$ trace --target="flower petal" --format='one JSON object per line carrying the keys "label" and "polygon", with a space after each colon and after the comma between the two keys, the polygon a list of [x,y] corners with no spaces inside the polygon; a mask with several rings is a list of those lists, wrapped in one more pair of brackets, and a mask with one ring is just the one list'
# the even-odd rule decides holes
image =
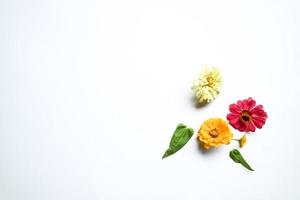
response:
{"label": "flower petal", "polygon": [[256,127],[260,129],[261,129],[264,124],[265,124],[265,120],[261,120],[254,118],[252,120]]}
{"label": "flower petal", "polygon": [[231,125],[236,129],[237,129],[242,132],[245,132],[246,130],[246,125],[240,120],[236,123]]}
{"label": "flower petal", "polygon": [[248,99],[243,100],[241,103],[244,111],[245,110],[249,110]]}
{"label": "flower petal", "polygon": [[240,115],[232,113],[229,113],[227,116],[227,120],[231,123],[229,124],[234,124],[238,121],[240,120]]}
{"label": "flower petal", "polygon": [[237,102],[238,107],[239,106],[241,110],[244,110],[245,109],[243,104],[241,100],[240,100],[238,101]]}
{"label": "flower petal", "polygon": [[260,112],[258,111],[263,111],[263,106],[262,105],[258,105],[254,107],[251,111],[251,113]]}
{"label": "flower petal", "polygon": [[256,127],[255,126],[253,122],[251,120],[247,125],[246,131],[247,130],[248,131],[255,132]]}
{"label": "flower petal", "polygon": [[254,118],[258,118],[267,119],[267,113],[262,110],[258,111],[256,111],[256,112],[251,114],[252,117]]}
{"label": "flower petal", "polygon": [[267,118],[267,113],[263,110],[263,106],[261,105],[259,105],[255,107],[251,112],[252,120],[254,121],[255,127],[256,125],[259,129],[260,128],[264,125]]}
{"label": "flower petal", "polygon": [[250,96],[247,101],[248,103],[248,108],[250,112],[254,107],[255,107],[256,103],[255,99],[254,101]]}
{"label": "flower petal", "polygon": [[230,112],[234,113],[239,114],[243,111],[242,110],[237,104],[230,104],[229,108]]}

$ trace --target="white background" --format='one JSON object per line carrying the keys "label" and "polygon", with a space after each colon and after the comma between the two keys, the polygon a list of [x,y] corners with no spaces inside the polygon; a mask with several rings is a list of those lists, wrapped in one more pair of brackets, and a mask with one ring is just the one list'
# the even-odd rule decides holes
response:
{"label": "white background", "polygon": [[[107,200],[114,199],[131,200],[193,200],[206,199],[213,200],[224,199],[265,200],[300,199],[300,145],[299,73],[300,57],[300,1],[225,0],[193,1],[156,0],[148,1],[55,0],[41,1],[1,0],[0,5],[0,200]],[[237,147],[236,142],[205,154],[200,150],[195,135],[181,151],[165,160],[161,159],[177,124],[181,122],[197,130],[203,121],[210,117],[226,117],[229,104],[250,96],[263,105],[269,117],[264,127],[248,137],[248,144],[240,151],[256,171],[251,173],[232,161],[228,155],[229,150]],[[192,81],[197,77],[203,64],[213,64],[219,66],[224,78],[224,85],[218,98],[206,107],[198,108],[193,102],[193,95],[190,89]],[[236,139],[242,135],[236,132]]]}

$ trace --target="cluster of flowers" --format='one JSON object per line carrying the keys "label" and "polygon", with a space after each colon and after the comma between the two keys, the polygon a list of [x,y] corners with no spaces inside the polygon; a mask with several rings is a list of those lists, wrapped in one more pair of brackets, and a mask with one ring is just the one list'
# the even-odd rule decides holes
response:
{"label": "cluster of flowers", "polygon": [[[250,97],[248,99],[240,100],[235,103],[229,105],[229,114],[227,115],[227,119],[232,127],[242,132],[255,132],[256,128],[260,128],[264,125],[267,118],[267,113],[263,109],[263,105],[256,105],[256,101]],[[229,144],[233,139],[233,134],[229,127],[227,122],[221,118],[212,118],[205,121],[201,126],[198,132],[198,138],[204,148],[208,149],[212,147],[218,147],[223,144]],[[207,103],[211,101],[216,98],[220,91],[220,87],[222,83],[222,79],[220,71],[216,67],[212,66],[206,66],[199,78],[195,82],[192,89],[195,93],[196,98],[199,103]],[[246,134],[242,138],[238,139],[241,148],[246,144]]]}
{"label": "cluster of flowers", "polygon": [[[218,147],[222,145],[228,145],[232,140],[238,141],[241,149],[246,143],[246,133],[239,139],[233,139],[234,135],[231,130],[229,124],[235,129],[241,132],[247,132],[245,133],[255,132],[256,128],[262,128],[265,123],[268,116],[264,110],[262,105],[257,105],[256,102],[252,97],[247,98],[249,99],[239,100],[235,103],[229,105],[229,112],[226,117],[228,121],[221,118],[211,118],[204,121],[199,130],[197,138],[205,150],[208,150],[213,147]],[[210,102],[215,99],[220,92],[220,88],[222,83],[222,77],[220,72],[215,66],[206,66],[200,75],[200,76],[194,83],[192,89],[199,104],[203,105]],[[165,158],[175,153],[183,147],[187,143],[194,133],[193,129],[188,127],[183,124],[179,124],[176,129],[172,137],[168,148],[162,158]],[[239,163],[249,170],[253,170],[237,149],[230,150],[229,156],[234,162]]]}

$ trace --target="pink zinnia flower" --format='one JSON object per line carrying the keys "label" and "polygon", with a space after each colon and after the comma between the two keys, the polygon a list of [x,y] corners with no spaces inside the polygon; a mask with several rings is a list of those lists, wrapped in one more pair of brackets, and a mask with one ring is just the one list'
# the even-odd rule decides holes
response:
{"label": "pink zinnia flower", "polygon": [[256,101],[249,97],[249,98],[244,100],[240,100],[235,104],[231,104],[229,107],[230,112],[227,116],[227,119],[232,127],[242,132],[250,132],[248,131],[254,132],[256,128],[260,128],[264,125],[267,118],[267,113],[263,110],[263,106],[261,105],[257,105],[256,107]]}

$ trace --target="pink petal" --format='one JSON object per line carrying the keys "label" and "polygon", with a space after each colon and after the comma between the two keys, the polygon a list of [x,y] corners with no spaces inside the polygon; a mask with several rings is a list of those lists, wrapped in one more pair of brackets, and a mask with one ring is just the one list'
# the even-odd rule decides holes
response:
{"label": "pink petal", "polygon": [[227,115],[227,119],[230,123],[231,124],[235,124],[238,120],[239,122],[240,116],[238,114],[230,113]]}
{"label": "pink petal", "polygon": [[251,120],[247,125],[246,131],[247,130],[248,131],[255,132],[255,128],[256,129],[254,124]]}
{"label": "pink petal", "polygon": [[263,110],[263,106],[262,105],[258,105],[252,109],[251,112],[252,113],[253,113]]}
{"label": "pink petal", "polygon": [[250,96],[248,99],[248,109],[251,110],[255,107],[256,103],[255,99],[254,101]]}
{"label": "pink petal", "polygon": [[236,104],[230,104],[229,108],[230,112],[240,114],[242,111],[240,107]]}
{"label": "pink petal", "polygon": [[237,101],[238,108],[239,106],[241,110],[244,110],[245,109],[243,104],[241,100]]}
{"label": "pink petal", "polygon": [[260,120],[253,118],[252,119],[252,120],[254,124],[257,128],[261,129],[264,124],[265,124],[265,120],[263,121],[264,120]]}
{"label": "pink petal", "polygon": [[245,124],[240,120],[232,126],[236,129],[237,129],[242,132],[245,132],[246,128]]}
{"label": "pink petal", "polygon": [[248,100],[246,99],[242,101],[243,109],[244,110],[249,110]]}
{"label": "pink petal", "polygon": [[258,121],[265,122],[267,118],[265,117],[258,116],[254,115],[252,115],[252,119],[254,119]]}
{"label": "pink petal", "polygon": [[267,118],[267,113],[266,113],[262,110],[258,110],[256,111],[254,112],[256,113],[251,114],[253,120],[254,120],[258,123],[262,123],[264,124]]}
{"label": "pink petal", "polygon": [[261,110],[260,111],[256,111],[256,112],[251,114],[252,117],[257,118],[261,118],[266,119],[267,117],[267,113]]}

